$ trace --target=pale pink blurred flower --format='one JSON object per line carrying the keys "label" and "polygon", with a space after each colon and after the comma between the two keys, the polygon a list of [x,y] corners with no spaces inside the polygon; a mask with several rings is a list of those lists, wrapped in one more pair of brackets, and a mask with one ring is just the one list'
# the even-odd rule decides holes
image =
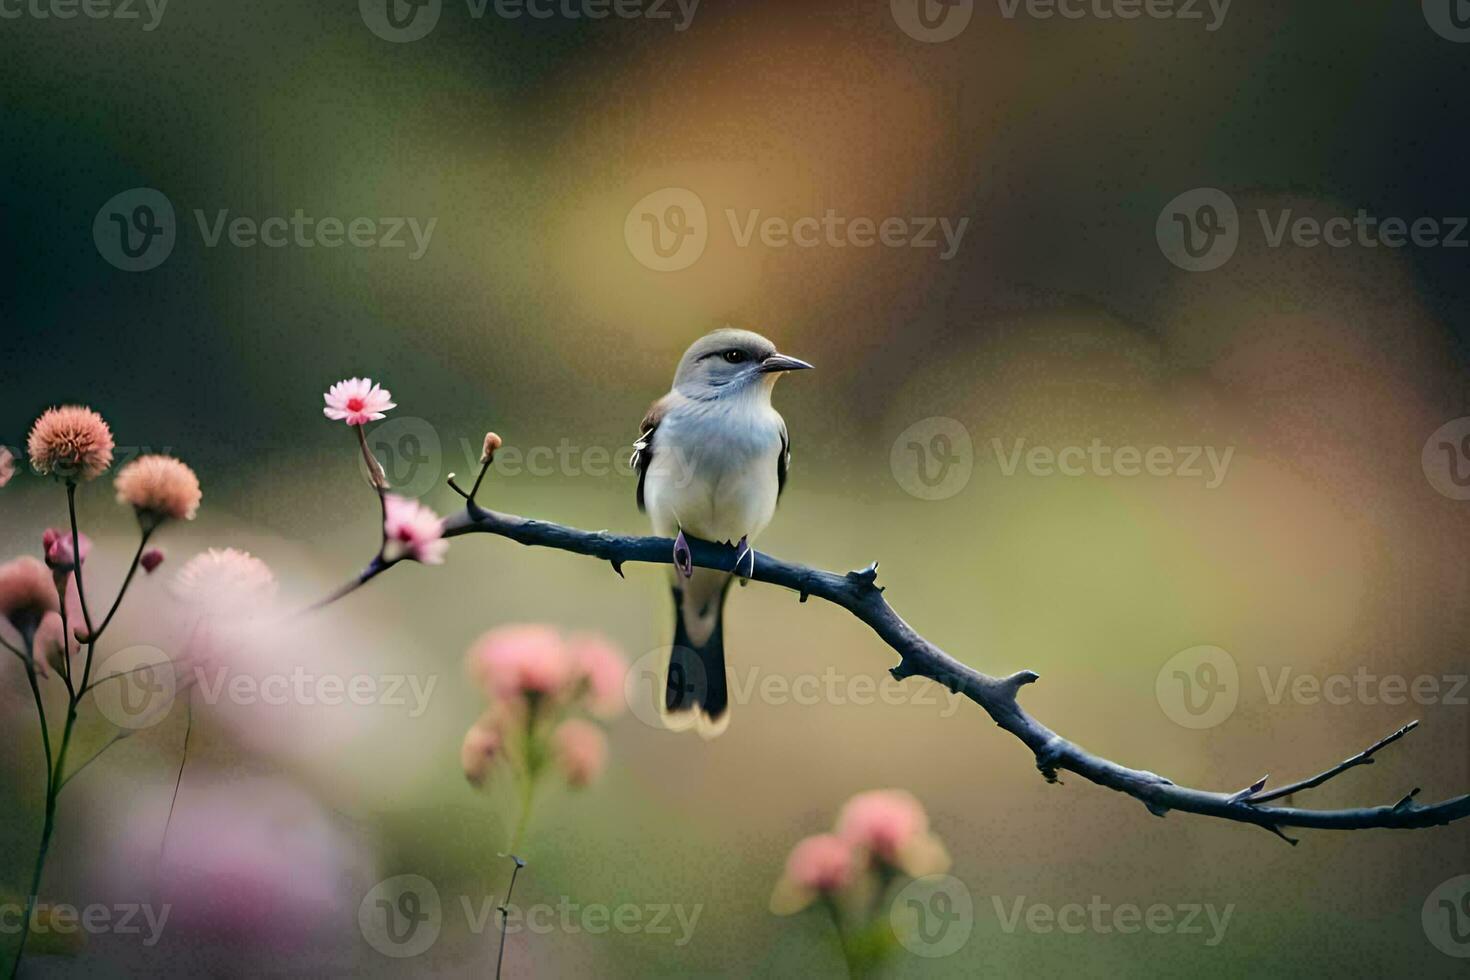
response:
{"label": "pale pink blurred flower", "polygon": [[65,406],[46,410],[35,423],[28,437],[28,451],[33,469],[41,475],[54,475],[69,479],[91,480],[102,473],[112,463],[114,442],[110,428],[100,415],[88,408],[79,406]]}
{"label": "pale pink blurred flower", "polygon": [[389,493],[385,498],[385,541],[384,558],[389,561],[408,559],[430,565],[443,564],[449,545],[449,541],[443,538],[442,519],[432,510],[416,501]]}
{"label": "pale pink blurred flower", "polygon": [[608,754],[607,739],[601,728],[586,719],[574,718],[563,722],[554,730],[552,737],[556,760],[569,784],[577,788],[584,787],[598,778],[605,768]]}
{"label": "pale pink blurred flower", "polygon": [[940,841],[928,832],[928,817],[921,803],[909,792],[897,789],[861,792],[846,802],[839,815],[836,834],[850,844],[866,851],[873,860],[904,871],[916,877],[945,870],[950,862]]}
{"label": "pale pink blurred flower", "polygon": [[600,635],[586,634],[571,637],[571,653],[577,673],[587,682],[587,709],[597,717],[608,718],[617,717],[626,707],[624,684],[628,668],[627,661],[613,645]]}
{"label": "pale pink blurred flower", "polygon": [[213,615],[226,617],[249,615],[267,605],[274,596],[277,587],[274,575],[265,563],[246,552],[231,548],[217,549],[211,548],[186,562],[173,581],[173,593],[183,602]]}
{"label": "pale pink blurred flower", "polygon": [[140,556],[140,564],[146,574],[151,574],[165,561],[165,552],[159,548],[149,548]]}
{"label": "pale pink blurred flower", "polygon": [[191,467],[172,457],[154,454],[141,456],[125,465],[119,472],[114,483],[118,502],[131,505],[144,523],[153,526],[165,519],[193,520],[203,497],[198,479]]}
{"label": "pale pink blurred flower", "polygon": [[13,454],[8,448],[0,446],[0,489],[8,484],[15,474],[15,458]]}
{"label": "pale pink blurred flower", "polygon": [[324,396],[325,403],[324,414],[329,419],[344,422],[350,426],[358,426],[384,418],[387,411],[397,407],[391,400],[391,393],[366,378],[354,378],[333,384]]}
{"label": "pale pink blurred flower", "polygon": [[793,914],[804,908],[821,895],[831,895],[847,887],[853,880],[855,869],[854,852],[850,843],[835,834],[821,834],[808,837],[798,842],[788,857],[783,876],[778,882],[771,899],[770,910],[779,915]]}
{"label": "pale pink blurred flower", "polygon": [[[43,531],[43,550],[47,566],[56,571],[72,571],[77,563],[71,529],[51,528]],[[80,544],[81,561],[85,562],[90,552],[92,544],[89,538],[84,534],[79,534],[75,543]]]}
{"label": "pale pink blurred flower", "polygon": [[[121,843],[112,866],[119,894],[136,895],[143,888],[171,910],[165,933],[180,940],[235,944],[249,951],[306,953],[331,943],[334,930],[353,919],[370,870],[344,829],[319,802],[289,783],[259,777],[217,776],[191,768],[178,796],[165,840],[159,843],[164,814],[155,799],[142,797],[131,811],[110,817],[110,838]],[[246,975],[259,972],[241,964]]]}
{"label": "pale pink blurred flower", "polygon": [[468,730],[461,748],[461,762],[466,778],[472,786],[478,787],[482,786],[488,774],[490,767],[503,748],[503,738],[499,730],[487,718],[483,718]]}
{"label": "pale pink blurred flower", "polygon": [[5,616],[23,635],[38,628],[45,613],[59,610],[59,599],[52,573],[42,562],[31,556],[23,556],[0,566],[0,616]]}
{"label": "pale pink blurred flower", "polygon": [[498,628],[485,634],[471,647],[467,659],[472,676],[482,685],[490,696],[505,702],[514,702],[526,695],[555,696],[561,693],[572,679],[573,672],[571,660],[561,636],[554,628],[538,625],[515,625]]}

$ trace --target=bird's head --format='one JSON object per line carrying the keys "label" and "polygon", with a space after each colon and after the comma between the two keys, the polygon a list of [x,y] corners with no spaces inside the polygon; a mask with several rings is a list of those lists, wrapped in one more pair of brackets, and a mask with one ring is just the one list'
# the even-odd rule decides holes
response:
{"label": "bird's head", "polygon": [[674,389],[690,398],[708,400],[764,386],[767,392],[783,372],[812,368],[810,363],[780,353],[772,342],[760,335],[749,331],[727,328],[712,332],[696,341],[683,355],[674,379]]}

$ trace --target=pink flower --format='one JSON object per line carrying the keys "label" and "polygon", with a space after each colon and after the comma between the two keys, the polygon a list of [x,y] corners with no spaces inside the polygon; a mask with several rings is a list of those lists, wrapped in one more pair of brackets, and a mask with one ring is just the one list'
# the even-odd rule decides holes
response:
{"label": "pink flower", "polygon": [[806,907],[819,895],[830,895],[843,889],[853,880],[855,868],[853,847],[835,834],[821,834],[808,837],[798,842],[788,857],[784,874],[773,893],[770,908],[776,915],[792,914]]}
{"label": "pink flower", "polygon": [[52,575],[40,561],[30,556],[23,556],[0,566],[0,615],[8,619],[23,634],[36,629],[45,613],[60,610],[57,587]]}
{"label": "pink flower", "polygon": [[557,763],[571,786],[577,788],[585,787],[601,775],[606,765],[608,750],[606,736],[596,724],[579,718],[573,718],[562,723],[554,731],[552,737]]}
{"label": "pink flower", "polygon": [[173,592],[181,601],[211,615],[225,618],[246,617],[266,606],[275,595],[277,585],[274,575],[266,564],[248,553],[231,548],[217,549],[211,548],[186,562],[173,581]]}
{"label": "pink flower", "polygon": [[42,475],[54,475],[70,480],[90,481],[111,465],[115,444],[110,428],[100,415],[88,408],[80,406],[64,406],[47,410],[34,424],[28,437],[28,450],[33,470]]}
{"label": "pink flower", "polygon": [[0,487],[4,487],[13,478],[15,471],[15,458],[12,452],[6,447],[0,447]]}
{"label": "pink flower", "polygon": [[366,378],[354,378],[333,384],[324,396],[325,404],[324,415],[331,420],[344,421],[351,426],[358,426],[384,418],[387,411],[397,407],[391,400],[391,393]]}
{"label": "pink flower", "polygon": [[[78,563],[73,548],[73,536],[69,529],[50,528],[43,532],[43,546],[46,564],[55,571],[72,571]],[[77,542],[80,546],[81,560],[85,561],[89,554],[91,547],[90,539],[84,534],[78,536]]]}
{"label": "pink flower", "polygon": [[517,625],[499,628],[483,635],[469,651],[468,660],[471,673],[484,687],[489,695],[501,701],[514,702],[527,695],[551,697],[561,693],[572,679],[573,666],[560,634],[551,627],[535,625]]}
{"label": "pink flower", "polygon": [[461,762],[466,778],[472,786],[479,787],[483,785],[490,767],[503,748],[503,738],[499,730],[487,718],[483,718],[468,730],[461,748]]}
{"label": "pink flower", "polygon": [[442,520],[436,513],[416,501],[389,493],[385,498],[385,542],[384,558],[389,561],[408,559],[431,565],[442,564],[450,543],[442,537]]}
{"label": "pink flower", "polygon": [[838,817],[837,834],[851,845],[865,850],[873,860],[904,871],[914,877],[940,872],[948,867],[949,859],[938,839],[928,832],[928,819],[923,807],[913,795],[902,789],[870,791],[858,794],[845,804]]}
{"label": "pink flower", "polygon": [[194,520],[203,496],[199,482],[193,470],[181,461],[168,456],[152,454],[138,457],[120,470],[114,482],[118,501],[133,506],[151,529],[165,519]]}
{"label": "pink flower", "polygon": [[588,710],[599,718],[614,718],[626,708],[624,682],[629,667],[623,655],[603,637],[593,634],[571,637],[572,656],[576,671],[586,681]]}

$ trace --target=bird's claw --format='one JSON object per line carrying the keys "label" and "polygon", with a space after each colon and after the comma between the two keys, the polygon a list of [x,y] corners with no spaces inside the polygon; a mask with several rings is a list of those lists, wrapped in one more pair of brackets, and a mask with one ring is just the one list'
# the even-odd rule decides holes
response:
{"label": "bird's claw", "polygon": [[673,550],[673,563],[685,580],[691,578],[694,571],[690,546],[681,527],[675,540]]}
{"label": "bird's claw", "polygon": [[[742,536],[737,546],[738,550],[733,572],[740,577],[742,586],[754,575],[755,567],[755,553],[748,543],[747,536]],[[748,570],[742,574],[741,569],[744,564]]]}

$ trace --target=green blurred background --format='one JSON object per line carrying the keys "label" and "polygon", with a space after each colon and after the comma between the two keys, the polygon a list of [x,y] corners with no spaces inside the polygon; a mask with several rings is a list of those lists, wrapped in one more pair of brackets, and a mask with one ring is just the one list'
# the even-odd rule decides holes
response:
{"label": "green blurred background", "polygon": [[[1274,702],[1259,673],[1464,676],[1469,505],[1436,492],[1420,456],[1430,433],[1467,412],[1465,249],[1268,248],[1253,212],[1414,217],[1470,215],[1461,96],[1470,80],[1470,47],[1437,36],[1416,3],[1236,3],[1218,31],[1184,20],[1010,19],[983,3],[959,38],[930,45],[904,33],[886,3],[703,1],[687,31],[669,21],[478,18],[449,1],[427,38],[392,44],[370,31],[355,2],[174,2],[160,20],[0,20],[2,303],[0,310],[0,442],[16,447],[45,406],[81,400],[107,416],[122,447],[172,450],[197,468],[206,492],[198,522],[168,531],[169,564],[130,599],[108,646],[178,643],[163,577],[208,544],[246,547],[272,564],[297,603],[328,592],[371,556],[377,503],[358,475],[350,433],[320,417],[321,391],[352,374],[381,380],[400,404],[382,438],[397,479],[444,513],[487,428],[519,450],[564,447],[578,465],[491,475],[486,505],[590,528],[642,529],[630,477],[600,462],[621,455],[688,342],[725,322],[754,327],[819,367],[776,392],[793,437],[793,478],[762,549],[839,571],[880,559],[889,601],[926,636],[980,670],[1040,672],[1023,702],[1041,721],[1104,756],[1211,790],[1308,776],[1417,717],[1424,726],[1380,759],[1295,802],[1319,807],[1390,803],[1418,785],[1425,801],[1470,791],[1466,706]],[[1251,827],[1175,814],[1158,821],[1134,801],[1073,778],[1047,786],[1024,749],[971,706],[916,702],[928,682],[908,681],[905,704],[737,702],[730,732],[711,744],[619,719],[607,778],[584,793],[551,793],[538,812],[518,901],[704,905],[692,942],[613,933],[513,937],[508,976],[836,975],[842,965],[824,918],[775,919],[765,905],[791,843],[824,829],[853,792],[896,785],[920,796],[976,904],[974,935],[953,957],[896,957],[892,976],[1448,974],[1464,968],[1428,940],[1420,908],[1437,884],[1470,869],[1465,825],[1418,832],[1308,833],[1296,849]],[[448,906],[504,888],[504,801],[464,785],[458,740],[482,708],[461,667],[464,649],[488,627],[530,620],[604,632],[634,660],[668,640],[664,575],[473,537],[454,542],[446,568],[402,567],[306,628],[281,659],[439,680],[423,715],[384,705],[316,712],[297,705],[253,728],[200,718],[179,808],[189,807],[190,781],[287,783],[314,799],[349,852],[332,887],[342,906],[295,949],[169,932],[155,948],[103,935],[68,957],[29,960],[32,975],[177,973],[485,976],[495,941],[448,916],[440,942],[413,961],[383,959],[357,932],[356,903],[378,878],[411,872],[432,880]],[[184,729],[180,712],[117,747],[69,791],[44,893],[77,904],[130,892],[123,813],[161,832]],[[727,644],[736,675],[884,677],[894,655],[846,613],[763,586],[733,593]],[[723,211],[798,218],[831,208],[849,216],[970,218],[954,259],[924,249],[737,246]],[[192,214],[291,215],[436,219],[428,250],[206,247]],[[1083,447],[1096,438],[1109,445],[1233,448],[1227,479],[1006,475],[992,443]],[[993,905],[1089,903],[1236,906],[1223,942],[1192,935],[1005,932]],[[40,822],[39,749],[22,676],[6,665],[2,881],[20,892]],[[1181,272],[1159,250],[1154,224],[1169,200],[1197,186],[1226,190],[1245,226],[1235,258],[1210,273]],[[690,268],[662,274],[642,266],[624,238],[624,217],[643,196],[669,186],[692,189],[709,209],[710,246]],[[140,185],[164,192],[178,213],[178,243],[159,268],[124,273],[98,255],[91,223],[112,196]],[[1215,728],[1187,730],[1161,711],[1154,679],[1170,656],[1203,643],[1226,648],[1240,666],[1239,706]],[[973,474],[945,500],[921,499],[889,456],[901,433],[934,417],[956,420],[973,442]],[[25,473],[0,493],[2,553],[35,553],[41,530],[64,519],[64,494]],[[90,576],[116,582],[132,534],[104,479],[83,492],[83,528],[100,542]]]}

